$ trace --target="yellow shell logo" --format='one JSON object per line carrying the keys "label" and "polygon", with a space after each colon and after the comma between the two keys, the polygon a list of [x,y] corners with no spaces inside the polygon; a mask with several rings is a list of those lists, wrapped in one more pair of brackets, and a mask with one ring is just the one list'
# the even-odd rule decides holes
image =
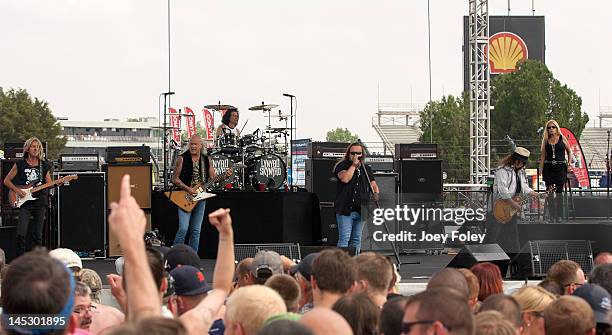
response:
{"label": "yellow shell logo", "polygon": [[528,58],[528,50],[524,41],[516,34],[509,32],[499,32],[490,37],[489,42],[489,59],[490,73],[495,74],[515,72],[517,63]]}

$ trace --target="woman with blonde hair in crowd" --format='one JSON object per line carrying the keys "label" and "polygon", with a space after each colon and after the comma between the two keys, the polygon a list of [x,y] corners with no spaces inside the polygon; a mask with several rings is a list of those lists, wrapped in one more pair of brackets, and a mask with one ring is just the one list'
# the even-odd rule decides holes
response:
{"label": "woman with blonde hair in crowd", "polygon": [[522,330],[522,334],[529,335],[545,335],[545,325],[543,315],[544,309],[556,299],[554,294],[538,286],[527,286],[516,291],[512,296],[519,304],[521,308],[523,324]]}
{"label": "woman with blonde hair in crowd", "polygon": [[541,144],[541,153],[539,165],[541,173],[547,189],[550,189],[554,185],[556,188],[555,192],[557,196],[548,198],[547,205],[551,221],[560,222],[562,215],[562,199],[561,195],[567,179],[567,173],[572,171],[572,165],[573,157],[570,146],[567,139],[561,133],[559,124],[554,120],[550,120],[546,122]]}

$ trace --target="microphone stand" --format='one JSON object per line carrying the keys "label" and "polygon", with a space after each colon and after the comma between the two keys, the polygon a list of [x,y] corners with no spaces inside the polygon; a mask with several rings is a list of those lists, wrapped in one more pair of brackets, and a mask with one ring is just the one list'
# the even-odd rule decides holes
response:
{"label": "microphone stand", "polygon": [[[395,240],[390,242],[392,248],[393,254],[396,260],[398,271],[402,264],[406,264],[413,265],[420,264],[420,261],[412,262],[401,262],[397,249]],[[371,180],[368,173],[365,167],[365,163],[360,159],[360,165],[359,169],[362,169],[367,179],[368,188],[371,194],[374,195],[374,192],[371,184]],[[386,222],[383,219],[383,226],[387,235],[390,233]],[[377,209],[381,209],[378,199],[373,199]],[[363,224],[361,233],[363,233]]]}

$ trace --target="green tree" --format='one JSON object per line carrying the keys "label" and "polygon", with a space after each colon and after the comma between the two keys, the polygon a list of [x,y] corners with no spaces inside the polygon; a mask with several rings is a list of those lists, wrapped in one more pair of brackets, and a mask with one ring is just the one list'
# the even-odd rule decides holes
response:
{"label": "green tree", "polygon": [[[518,65],[516,72],[495,76],[492,81],[491,104],[495,108],[491,112],[491,137],[492,143],[504,139],[507,134],[514,139],[518,145],[525,146],[532,150],[532,157],[539,157],[539,144],[542,138],[537,129],[544,126],[547,120],[554,119],[558,121],[561,126],[570,129],[579,138],[589,119],[587,114],[581,111],[582,100],[575,91],[563,84],[553,76],[552,72],[541,62],[533,60],[528,60]],[[506,154],[508,148],[498,150],[492,149],[492,160]]]}
{"label": "green tree", "polygon": [[347,128],[338,128],[328,131],[326,135],[326,141],[331,142],[345,142],[352,143],[357,141],[359,135],[351,133]]}
{"label": "green tree", "polygon": [[[439,156],[443,160],[442,167],[447,174],[447,182],[465,182],[469,180],[469,105],[464,98],[450,95],[438,101],[429,102],[420,115],[420,128],[422,132],[420,142],[430,143],[430,138],[434,138],[432,142],[437,144]],[[433,133],[431,126],[433,123]]]}
{"label": "green tree", "polygon": [[13,89],[5,90],[0,87],[0,141],[3,146],[5,142],[15,142],[24,141],[30,137],[34,136],[38,138],[43,142],[47,142],[48,146],[48,158],[55,158],[66,144],[67,139],[62,136],[62,129],[59,123],[52,113],[47,102],[30,96],[25,89]]}

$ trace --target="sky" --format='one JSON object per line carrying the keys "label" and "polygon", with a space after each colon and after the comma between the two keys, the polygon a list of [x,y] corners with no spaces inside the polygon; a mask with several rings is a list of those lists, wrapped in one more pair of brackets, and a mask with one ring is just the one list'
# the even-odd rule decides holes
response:
{"label": "sky", "polygon": [[[407,103],[424,104],[429,100],[427,18],[427,0],[318,0],[302,1],[282,0],[238,1],[170,0],[170,83],[168,76],[168,0],[0,0],[0,88],[25,88],[32,95],[48,102],[55,116],[78,120],[157,116],[162,105],[159,94],[170,90],[176,92],[169,103],[176,108],[191,107],[200,119],[203,105],[221,103],[234,105],[241,110],[240,125],[247,133],[266,126],[267,120],[262,112],[248,111],[249,107],[260,104],[278,104],[282,113],[289,113],[290,103],[284,92],[297,96],[297,137],[323,140],[327,131],[339,127],[348,128],[366,142],[380,141],[371,124],[379,103]],[[575,90],[583,98],[583,110],[589,114],[592,126],[601,106],[612,106],[612,69],[609,65],[612,0],[590,0],[579,4],[574,1],[535,0],[535,14],[546,16],[546,63],[557,79]],[[468,0],[431,0],[432,99],[460,94],[462,87],[462,16],[468,14]],[[531,15],[532,0],[512,0],[510,15]],[[508,11],[506,0],[489,0],[490,15],[505,15]],[[274,127],[285,125],[273,122]]]}

